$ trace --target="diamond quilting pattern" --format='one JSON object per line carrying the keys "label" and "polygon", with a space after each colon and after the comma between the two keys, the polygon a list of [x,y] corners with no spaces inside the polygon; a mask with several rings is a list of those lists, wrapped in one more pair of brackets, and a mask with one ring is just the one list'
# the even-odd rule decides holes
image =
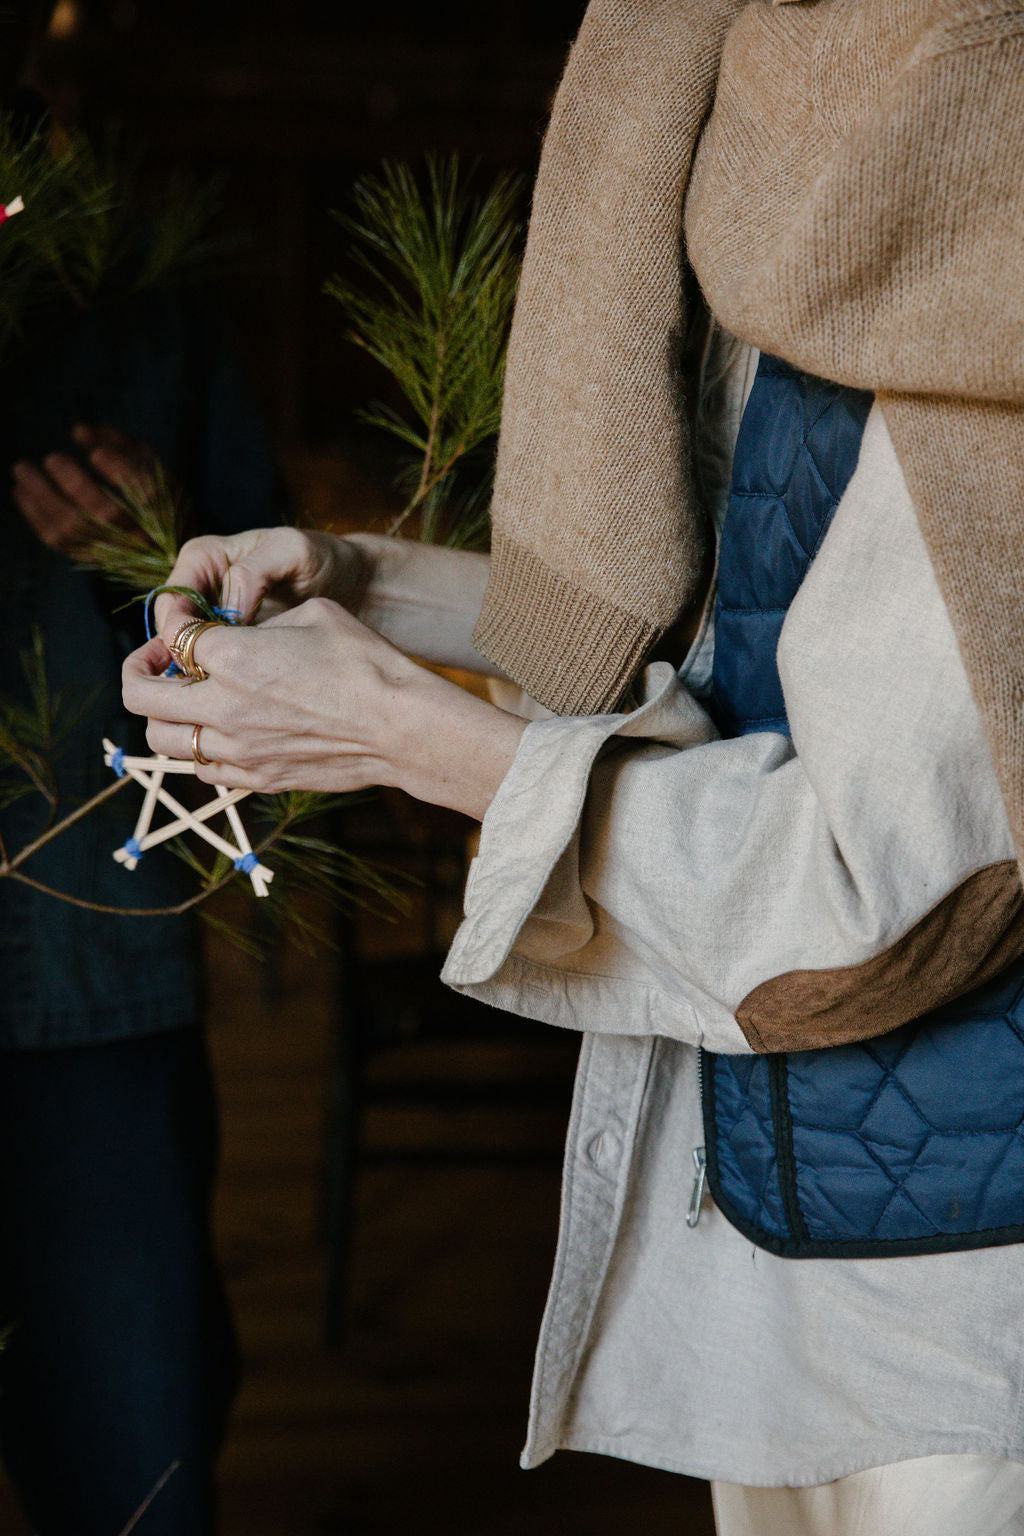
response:
{"label": "diamond quilting pattern", "polygon": [[754,730],[786,730],[785,708],[775,658],[784,615],[805,577],[853,471],[872,396],[813,378],[776,359],[762,357],[737,440],[729,504],[722,536],[715,618],[715,650],[712,706],[725,734],[742,734]]}
{"label": "diamond quilting pattern", "polygon": [[772,1123],[767,1062],[763,1057],[713,1057],[711,1069],[715,1072],[715,1096],[721,1111],[715,1119],[719,1129],[716,1149],[720,1175],[732,1191],[739,1191],[738,1209],[747,1221],[766,1228],[778,1237],[785,1237],[788,1231],[780,1193]]}
{"label": "diamond quilting pattern", "polygon": [[[964,1233],[1016,1225],[1024,1221],[1024,966],[1021,962],[990,985],[876,1041],[826,1052],[793,1053],[788,1060],[799,1202],[811,1237],[854,1240],[865,1235],[905,1238]],[[879,1196],[887,1190],[889,1198],[883,1214],[875,1214]]]}
{"label": "diamond quilting pattern", "polygon": [[[903,1242],[994,1231],[1024,1225],[1024,962],[1019,962],[992,985],[865,1045],[788,1054],[787,1072],[797,1196],[811,1242]],[[754,1084],[747,1058],[715,1057],[714,1062],[720,1178],[731,1205],[744,1220],[776,1236],[790,1234],[781,1203],[772,1109],[766,1086]],[[753,1061],[767,1080],[768,1058]],[[987,1011],[1001,1003],[1006,1012]]]}
{"label": "diamond quilting pattern", "polygon": [[[1024,1228],[1024,960],[985,987],[907,1026],[859,1046],[792,1054],[785,1057],[791,1140],[774,1124],[770,1091],[771,1058],[711,1057],[714,1123],[720,1192],[748,1232],[789,1243],[794,1237],[781,1196],[781,1178],[813,1243],[906,1243],[932,1242]],[[787,729],[775,655],[781,626],[855,467],[871,396],[810,378],[776,359],[762,357],[737,441],[731,494],[721,548],[712,705],[725,734]]]}

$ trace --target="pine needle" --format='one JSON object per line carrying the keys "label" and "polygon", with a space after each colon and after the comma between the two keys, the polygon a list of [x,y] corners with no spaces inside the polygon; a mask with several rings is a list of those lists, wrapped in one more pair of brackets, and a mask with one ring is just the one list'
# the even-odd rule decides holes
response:
{"label": "pine needle", "polygon": [[74,561],[83,568],[98,572],[113,584],[139,594],[160,587],[177,560],[185,518],[183,504],[163,465],[157,463],[136,482],[111,491],[112,497],[125,516],[124,523],[111,523],[89,517],[92,534],[75,552]]}
{"label": "pine needle", "polygon": [[369,353],[392,377],[405,400],[402,410],[378,403],[360,414],[364,420],[390,434],[404,450],[401,478],[407,502],[389,530],[398,533],[416,513],[422,539],[464,546],[486,544],[494,445],[499,428],[508,332],[518,283],[520,226],[515,216],[520,180],[503,174],[483,195],[474,195],[460,178],[457,157],[429,159],[421,181],[405,165],[385,163],[380,175],[361,179],[353,189],[354,215],[333,214],[350,239],[349,257],[359,276],[334,275],[325,290],[342,304],[351,322],[350,339]]}
{"label": "pine needle", "polygon": [[25,698],[0,692],[0,809],[33,792],[40,793],[54,810],[57,804],[55,765],[65,737],[92,702],[93,694],[79,695],[73,705],[62,691],[54,693],[50,687],[46,670],[44,637],[41,628],[34,626],[30,647],[20,654],[20,664],[25,686]]}
{"label": "pine needle", "polygon": [[192,183],[177,175],[149,182],[138,151],[127,154],[113,143],[98,148],[79,130],[50,135],[44,128],[25,142],[22,126],[12,112],[0,110],[0,203],[21,195],[25,211],[3,225],[0,241],[0,363],[41,324],[49,324],[69,309],[80,311],[166,282],[187,280],[206,272],[225,244],[208,233],[220,192],[216,185]]}

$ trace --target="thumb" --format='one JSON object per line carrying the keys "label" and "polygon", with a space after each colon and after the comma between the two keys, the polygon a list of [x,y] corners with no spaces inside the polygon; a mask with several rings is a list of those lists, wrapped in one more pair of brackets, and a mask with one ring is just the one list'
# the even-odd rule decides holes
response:
{"label": "thumb", "polygon": [[268,569],[266,563],[254,557],[244,556],[228,566],[221,584],[218,607],[225,616],[237,622],[252,623],[264,599],[271,588],[279,583],[280,578],[274,570]]}

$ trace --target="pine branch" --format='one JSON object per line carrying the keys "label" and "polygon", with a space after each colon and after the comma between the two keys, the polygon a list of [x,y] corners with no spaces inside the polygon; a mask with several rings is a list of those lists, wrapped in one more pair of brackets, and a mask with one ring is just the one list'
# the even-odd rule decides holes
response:
{"label": "pine branch", "polygon": [[[49,814],[44,830],[29,842],[12,851],[0,837],[0,875],[79,908],[103,914],[134,917],[177,916],[200,907],[234,881],[247,877],[220,854],[208,869],[189,845],[179,838],[177,850],[199,877],[199,890],[178,904],[145,908],[99,903],[46,884],[29,875],[23,867],[39,850],[63,835],[133,781],[128,778],[114,779],[82,805],[59,817],[57,781],[53,760],[60,742],[89,701],[88,697],[71,707],[63,694],[49,689],[42,635],[36,631],[31,648],[21,656],[29,700],[26,704],[0,694],[0,773],[20,775],[24,782],[0,782],[0,807],[24,793],[38,792],[48,802]],[[253,798],[265,829],[252,845],[257,856],[272,855],[276,873],[288,875],[273,885],[265,907],[276,926],[292,928],[307,943],[328,938],[302,912],[302,897],[307,894],[328,898],[332,904],[372,904],[378,909],[402,904],[393,882],[382,872],[323,838],[301,829],[362,798],[295,791],[287,794]],[[200,594],[191,594],[209,614],[212,610]],[[236,930],[235,939],[246,947],[246,937]]]}
{"label": "pine branch", "polygon": [[112,498],[124,513],[125,523],[110,523],[94,518],[88,519],[93,533],[74,553],[75,563],[85,569],[98,572],[114,585],[125,588],[138,595],[162,586],[177,559],[186,518],[183,501],[162,464],[156,462],[150,470],[140,474],[136,482],[111,491]]}
{"label": "pine branch", "polygon": [[5,849],[0,869],[0,877],[12,876],[31,857],[45,845],[68,830],[76,823],[111,798],[130,781],[115,779],[87,801],[65,816],[19,850],[16,855],[9,857]]}
{"label": "pine branch", "polygon": [[418,513],[421,538],[463,545],[486,541],[486,520],[480,516],[480,501],[488,499],[493,466],[493,448],[500,422],[506,348],[519,271],[518,179],[502,175],[483,196],[473,195],[461,180],[457,158],[428,159],[422,186],[407,166],[386,163],[379,176],[365,178],[354,186],[354,215],[333,214],[350,239],[349,256],[357,277],[332,276],[325,291],[343,305],[351,322],[350,338],[388,371],[406,401],[403,412],[378,403],[360,414],[363,420],[391,435],[406,450],[401,477],[408,499],[388,531],[396,534]]}
{"label": "pine branch", "polygon": [[209,227],[220,194],[217,186],[194,184],[177,175],[148,183],[140,153],[123,153],[114,143],[97,149],[81,131],[52,133],[42,129],[25,141],[22,126],[11,112],[0,110],[0,203],[21,195],[25,211],[4,224],[0,238],[0,363],[41,324],[47,324],[69,309],[78,311],[173,280],[191,279],[206,272],[226,243],[210,236]]}

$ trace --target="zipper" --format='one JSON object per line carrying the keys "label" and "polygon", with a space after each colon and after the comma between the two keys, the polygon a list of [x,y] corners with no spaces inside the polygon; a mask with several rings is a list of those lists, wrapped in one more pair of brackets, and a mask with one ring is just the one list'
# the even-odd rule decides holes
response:
{"label": "zipper", "polygon": [[707,1175],[707,1161],[705,1145],[693,1149],[692,1155],[695,1171],[686,1221],[688,1228],[695,1228],[699,1222]]}
{"label": "zipper", "polygon": [[[693,1149],[692,1156],[694,1167],[694,1175],[686,1221],[688,1227],[693,1228],[698,1225],[707,1177],[707,1165],[706,1146],[702,1145]],[[696,1061],[698,1101],[703,1117],[704,1087],[704,1048],[698,1045]]]}

